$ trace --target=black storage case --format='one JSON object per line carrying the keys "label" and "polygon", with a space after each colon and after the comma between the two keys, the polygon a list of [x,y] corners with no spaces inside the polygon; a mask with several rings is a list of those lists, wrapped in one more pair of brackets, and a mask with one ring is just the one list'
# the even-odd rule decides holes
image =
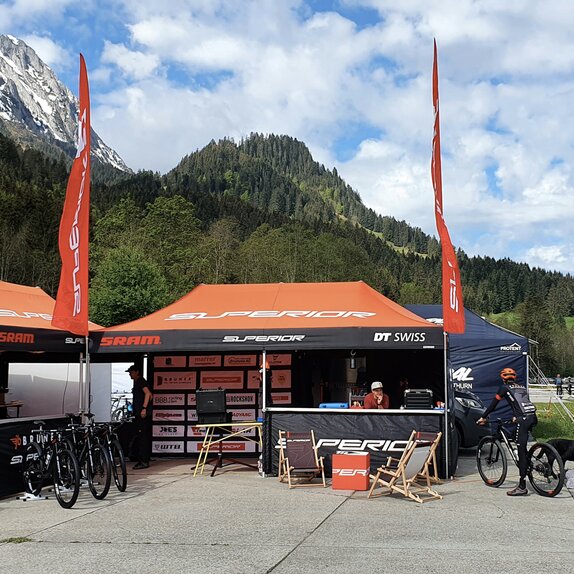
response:
{"label": "black storage case", "polygon": [[407,389],[404,393],[404,405],[406,409],[412,409],[427,410],[433,408],[433,395],[431,390],[427,389]]}
{"label": "black storage case", "polygon": [[221,389],[215,390],[196,390],[196,410],[199,424],[213,424],[231,422],[231,413],[226,413],[226,390]]}

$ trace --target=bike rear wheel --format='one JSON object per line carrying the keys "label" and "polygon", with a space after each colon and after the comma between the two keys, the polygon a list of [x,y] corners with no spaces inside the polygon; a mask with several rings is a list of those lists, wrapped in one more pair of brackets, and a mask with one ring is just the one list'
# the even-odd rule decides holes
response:
{"label": "bike rear wheel", "polygon": [[42,455],[42,450],[39,444],[32,442],[27,445],[25,452],[22,468],[22,476],[26,492],[37,497],[42,489],[44,478],[44,467]]}
{"label": "bike rear wheel", "polygon": [[111,483],[111,466],[109,454],[105,448],[100,444],[96,444],[92,446],[91,452],[87,454],[87,476],[89,488],[94,498],[101,500],[108,494]]}
{"label": "bike rear wheel", "polygon": [[563,486],[565,473],[562,459],[554,447],[545,443],[536,443],[528,450],[528,469],[527,474],[530,482],[535,491],[542,496],[549,497],[554,497],[560,492]]}
{"label": "bike rear wheel", "polygon": [[127,487],[127,471],[125,458],[123,450],[118,440],[114,438],[109,445],[110,456],[111,460],[114,479],[116,486],[120,492],[124,492]]}
{"label": "bike rear wheel", "polygon": [[487,486],[493,487],[497,487],[504,483],[507,473],[508,466],[506,453],[504,451],[500,442],[493,437],[483,437],[479,443],[477,449],[477,468],[482,479]]}
{"label": "bike rear wheel", "polygon": [[60,506],[67,509],[71,508],[75,503],[78,497],[80,488],[80,471],[79,464],[76,457],[73,452],[66,448],[63,448],[56,453],[56,457],[53,468],[53,476],[54,492]]}

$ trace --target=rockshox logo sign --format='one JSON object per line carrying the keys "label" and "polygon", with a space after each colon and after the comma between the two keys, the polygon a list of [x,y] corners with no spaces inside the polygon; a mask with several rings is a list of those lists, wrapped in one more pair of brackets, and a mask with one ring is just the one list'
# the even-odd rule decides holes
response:
{"label": "rockshox logo sign", "polygon": [[102,337],[100,346],[105,347],[127,347],[132,346],[155,345],[161,345],[161,339],[159,335],[143,335],[141,336],[112,336]]}
{"label": "rockshox logo sign", "polygon": [[234,335],[230,336],[224,336],[222,340],[223,343],[234,343],[257,342],[289,342],[302,341],[305,339],[305,335],[294,335],[258,335],[238,336]]}
{"label": "rockshox logo sign", "polygon": [[0,343],[8,343],[31,344],[35,344],[35,335],[28,333],[18,333],[6,331],[0,331]]}
{"label": "rockshox logo sign", "polygon": [[230,311],[222,313],[218,315],[210,315],[204,312],[195,312],[174,314],[165,319],[169,321],[182,320],[215,320],[234,317],[251,318],[280,318],[284,317],[291,318],[330,319],[349,318],[349,317],[361,319],[376,316],[376,313],[371,312],[353,311],[334,311],[328,310],[316,311],[297,311],[293,310],[277,311],[270,311],[261,310],[257,311]]}

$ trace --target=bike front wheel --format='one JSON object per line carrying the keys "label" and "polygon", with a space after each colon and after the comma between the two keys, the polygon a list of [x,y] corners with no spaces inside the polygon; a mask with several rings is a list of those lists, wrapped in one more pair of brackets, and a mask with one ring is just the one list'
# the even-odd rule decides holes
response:
{"label": "bike front wheel", "polygon": [[80,468],[76,457],[73,452],[66,448],[63,448],[56,453],[56,458],[54,462],[53,473],[54,492],[60,506],[67,509],[71,508],[75,503],[78,497],[80,489]]}
{"label": "bike front wheel", "polygon": [[493,437],[483,437],[479,443],[477,449],[477,468],[482,479],[487,486],[493,487],[497,487],[504,483],[507,473],[508,464],[506,454],[503,449],[501,443]]}
{"label": "bike front wheel", "polygon": [[530,482],[535,491],[542,496],[549,497],[553,497],[560,493],[563,486],[565,473],[563,462],[561,457],[553,446],[545,443],[536,443],[528,450],[528,469],[527,474]]}
{"label": "bike front wheel", "polygon": [[87,476],[89,488],[94,498],[101,500],[108,494],[111,483],[111,466],[109,454],[105,448],[99,444],[94,444],[87,456]]}
{"label": "bike front wheel", "polygon": [[42,450],[39,444],[32,442],[26,446],[22,468],[22,476],[26,492],[34,496],[38,496],[42,490],[44,479],[44,467],[42,455]]}
{"label": "bike front wheel", "polygon": [[125,457],[121,444],[117,439],[113,439],[109,445],[109,449],[114,479],[116,486],[120,492],[124,492],[127,487],[127,471]]}

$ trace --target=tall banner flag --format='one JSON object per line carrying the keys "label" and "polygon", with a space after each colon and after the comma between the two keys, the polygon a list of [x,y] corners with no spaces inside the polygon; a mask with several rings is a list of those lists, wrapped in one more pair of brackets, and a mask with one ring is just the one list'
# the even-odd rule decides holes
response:
{"label": "tall banner flag", "polygon": [[443,307],[444,329],[447,333],[465,333],[465,321],[461,279],[457,260],[443,214],[441,157],[440,142],[440,125],[438,79],[437,48],[435,39],[434,44],[433,84],[434,129],[432,143],[431,175],[435,198],[435,219],[442,249],[442,301]]}
{"label": "tall banner flag", "polygon": [[82,336],[88,336],[88,258],[90,191],[90,108],[88,78],[84,58],[80,53],[80,69],[77,150],[68,181],[64,206],[59,229],[59,248],[62,264],[60,280],[52,321],[52,325]]}

